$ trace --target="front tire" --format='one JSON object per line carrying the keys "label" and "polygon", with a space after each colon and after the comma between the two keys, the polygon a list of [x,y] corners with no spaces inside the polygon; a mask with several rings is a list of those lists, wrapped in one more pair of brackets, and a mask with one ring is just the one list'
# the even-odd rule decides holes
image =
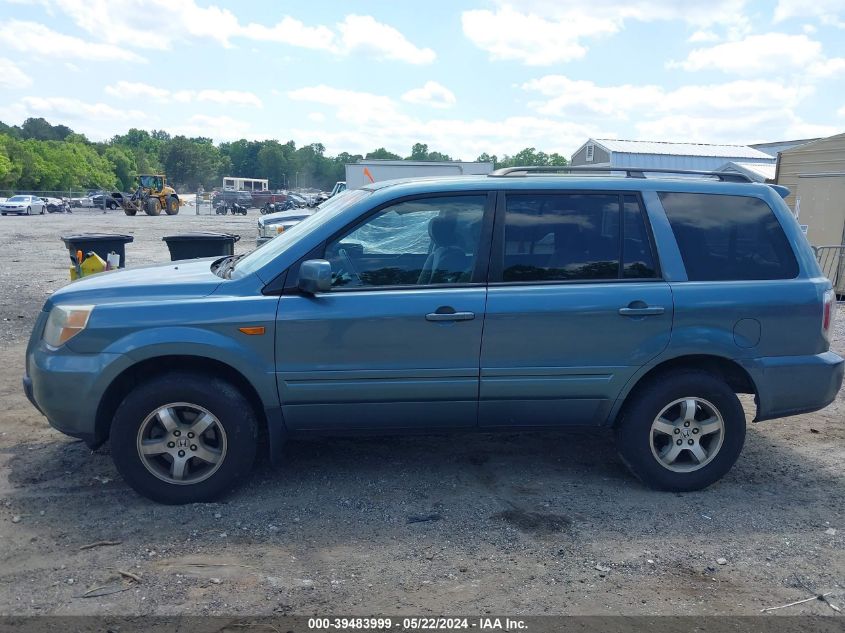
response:
{"label": "front tire", "polygon": [[111,451],[115,465],[126,482],[138,493],[156,502],[167,504],[180,504],[210,501],[228,491],[248,474],[255,458],[257,441],[257,422],[251,406],[241,392],[228,382],[210,376],[175,371],[147,381],[130,392],[118,408],[111,428]]}
{"label": "front tire", "polygon": [[630,470],[645,484],[656,489],[681,492],[703,489],[717,481],[729,471],[739,457],[744,444],[746,427],[744,411],[735,393],[722,379],[707,372],[692,370],[681,370],[675,373],[663,374],[651,380],[632,395],[616,428],[616,441],[619,454]]}
{"label": "front tire", "polygon": [[27,207],[26,211],[26,215],[28,216],[31,215],[31,207]]}
{"label": "front tire", "polygon": [[149,197],[146,201],[145,210],[146,214],[150,216],[156,216],[160,215],[161,211],[161,205],[159,199],[154,197]]}

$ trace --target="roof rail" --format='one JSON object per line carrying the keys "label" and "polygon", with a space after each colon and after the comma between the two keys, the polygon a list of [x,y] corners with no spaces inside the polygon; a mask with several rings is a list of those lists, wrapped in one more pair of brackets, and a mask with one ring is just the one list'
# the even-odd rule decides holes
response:
{"label": "roof rail", "polygon": [[646,174],[666,174],[713,177],[723,182],[752,183],[752,179],[744,174],[733,172],[722,172],[657,168],[635,167],[592,166],[525,166],[498,169],[487,175],[491,177],[524,177],[532,175],[564,175],[574,173],[610,174],[614,172],[623,172],[627,178],[646,178]]}

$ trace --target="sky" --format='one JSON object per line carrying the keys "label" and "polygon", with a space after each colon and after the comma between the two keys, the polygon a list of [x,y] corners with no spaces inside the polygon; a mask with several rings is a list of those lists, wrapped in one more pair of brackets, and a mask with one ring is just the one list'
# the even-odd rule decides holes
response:
{"label": "sky", "polygon": [[228,141],[240,138],[323,143],[328,154],[363,153],[382,146],[405,157],[417,141],[462,160],[473,160],[481,153],[512,154],[527,146],[569,156],[590,137],[737,144],[826,136],[845,131],[845,0],[430,0],[289,1],[257,0],[0,0],[0,119],[9,125],[40,116],[102,141],[133,127]]}

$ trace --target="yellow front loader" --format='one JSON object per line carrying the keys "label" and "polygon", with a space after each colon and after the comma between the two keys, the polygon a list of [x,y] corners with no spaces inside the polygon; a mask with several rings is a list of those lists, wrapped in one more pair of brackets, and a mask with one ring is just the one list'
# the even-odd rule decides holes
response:
{"label": "yellow front loader", "polygon": [[167,185],[165,175],[140,175],[138,179],[139,185],[134,193],[128,198],[118,192],[111,194],[122,206],[126,215],[134,216],[140,211],[152,216],[159,215],[163,209],[169,215],[177,215],[180,207],[183,203],[173,188]]}

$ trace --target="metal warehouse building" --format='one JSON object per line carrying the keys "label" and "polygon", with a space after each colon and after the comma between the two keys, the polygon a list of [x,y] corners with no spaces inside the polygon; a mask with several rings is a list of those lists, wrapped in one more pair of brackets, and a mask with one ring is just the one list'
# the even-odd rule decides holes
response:
{"label": "metal warehouse building", "polygon": [[572,155],[571,164],[575,166],[644,167],[671,169],[718,170],[730,162],[746,164],[760,164],[775,165],[776,158],[762,151],[743,145],[724,145],[601,139],[589,139]]}

